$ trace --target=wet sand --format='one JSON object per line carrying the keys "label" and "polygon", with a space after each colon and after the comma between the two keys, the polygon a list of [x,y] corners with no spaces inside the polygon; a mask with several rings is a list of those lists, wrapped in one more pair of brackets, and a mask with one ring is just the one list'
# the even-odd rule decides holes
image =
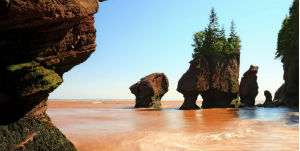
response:
{"label": "wet sand", "polygon": [[203,151],[284,151],[299,150],[299,114],[298,110],[283,108],[260,108],[230,109],[214,109],[188,110],[182,111],[178,109],[183,101],[162,101],[162,110],[144,109],[133,109],[134,101],[48,101],[48,108],[47,112],[51,118],[53,123],[71,140],[80,151],[106,151],[111,150],[115,151],[130,150],[150,151],[154,150]]}

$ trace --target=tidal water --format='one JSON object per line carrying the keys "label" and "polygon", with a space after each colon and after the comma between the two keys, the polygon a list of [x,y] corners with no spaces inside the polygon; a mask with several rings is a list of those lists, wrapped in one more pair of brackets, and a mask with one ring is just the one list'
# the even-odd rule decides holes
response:
{"label": "tidal water", "polygon": [[52,122],[71,140],[80,151],[106,151],[110,150],[117,151],[129,150],[146,151],[159,151],[163,150],[180,151],[294,151],[299,150],[299,113],[298,109],[283,108],[252,108],[232,109],[228,108],[220,109],[183,110],[178,110],[183,101],[163,101],[161,110],[147,109],[133,109],[134,101],[48,101],[48,108],[47,112],[51,118]]}

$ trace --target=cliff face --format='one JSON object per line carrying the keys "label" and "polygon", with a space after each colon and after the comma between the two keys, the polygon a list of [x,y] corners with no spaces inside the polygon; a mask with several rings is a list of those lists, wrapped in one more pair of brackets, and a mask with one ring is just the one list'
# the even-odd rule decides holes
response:
{"label": "cliff face", "polygon": [[147,76],[146,76],[136,83],[134,84],[130,87],[131,93],[135,95],[136,97],[136,102],[135,107],[147,107],[160,108],[161,106],[161,99],[163,96],[168,90],[169,83],[167,78],[164,73],[154,73]]}
{"label": "cliff face", "polygon": [[289,12],[289,16],[287,16],[283,22],[282,27],[278,34],[277,49],[276,56],[277,58],[281,58],[281,62],[283,63],[284,74],[283,78],[285,82],[284,90],[284,96],[282,101],[284,105],[298,107],[299,105],[299,0],[294,0],[292,7],[291,7]]}
{"label": "cliff face", "polygon": [[239,55],[224,56],[216,55],[211,56],[209,55],[201,55],[190,62],[190,66],[188,70],[181,78],[178,83],[177,91],[183,94],[185,99],[183,104],[180,109],[195,109],[200,108],[196,105],[196,101],[199,94],[203,97],[202,108],[223,107],[229,107],[231,100],[237,97],[239,86],[238,77],[239,79]]}
{"label": "cliff face", "polygon": [[[30,127],[29,131],[33,130],[38,131],[36,138],[45,134],[41,129],[45,128],[56,129],[51,123],[45,112],[47,107],[46,102],[49,93],[59,86],[62,82],[63,73],[67,72],[73,67],[85,61],[95,49],[95,45],[96,31],[93,24],[94,20],[93,15],[98,11],[98,0],[57,0],[53,1],[45,0],[26,1],[22,0],[0,0],[0,48],[1,52],[0,59],[0,132],[6,131],[9,136],[13,130],[13,125],[22,127],[26,125]],[[63,135],[57,130],[54,131],[58,134],[51,136],[53,140]],[[8,145],[1,144],[2,149],[12,147]],[[35,122],[31,122],[36,120],[34,128],[29,125]],[[43,150],[40,148],[33,148],[36,150]],[[22,136],[22,130],[18,130]],[[1,141],[6,138],[0,137]],[[15,142],[15,140],[11,140],[8,142]],[[52,143],[50,141],[43,143]],[[40,126],[44,124],[48,126]]]}

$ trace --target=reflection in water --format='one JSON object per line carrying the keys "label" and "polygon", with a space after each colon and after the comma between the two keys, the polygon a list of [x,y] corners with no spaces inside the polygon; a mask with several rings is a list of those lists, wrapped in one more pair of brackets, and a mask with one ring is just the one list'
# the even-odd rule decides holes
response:
{"label": "reflection in water", "polygon": [[163,109],[159,110],[141,108],[139,109],[133,109],[134,102],[128,101],[111,101],[98,103],[85,101],[86,102],[68,102],[50,101],[48,112],[53,122],[76,146],[80,151],[117,150],[139,150],[143,151],[158,150],[194,150],[213,151],[217,150],[228,151],[247,151],[251,150],[258,151],[272,151],[297,150],[299,147],[299,133],[298,135],[299,128],[298,124],[299,120],[299,115],[297,110],[285,108],[253,108],[231,109],[221,109],[183,110],[178,110],[182,102],[176,101],[171,102],[163,101]]}
{"label": "reflection in water", "polygon": [[261,108],[256,108],[252,107],[254,108],[241,108],[238,113],[242,120],[243,119],[254,119],[264,121],[276,121],[274,120],[284,121],[288,124],[298,124],[299,122],[299,109],[295,108],[286,108],[282,107],[274,108],[267,108],[259,107]]}
{"label": "reflection in water", "polygon": [[228,109],[216,108],[214,109],[203,109],[201,113],[201,119],[203,123],[203,126],[208,128],[212,128],[212,131],[221,129],[227,125],[229,122],[229,124],[234,120],[238,118],[238,114],[237,114],[236,110]]}

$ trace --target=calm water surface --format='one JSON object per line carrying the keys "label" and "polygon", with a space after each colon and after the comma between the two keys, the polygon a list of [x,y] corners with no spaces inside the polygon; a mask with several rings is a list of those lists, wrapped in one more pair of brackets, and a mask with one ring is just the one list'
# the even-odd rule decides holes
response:
{"label": "calm water surface", "polygon": [[180,106],[182,102],[178,101],[163,101],[163,109],[159,110],[143,109],[133,109],[134,101],[49,101],[49,108],[47,112],[50,116],[53,122],[76,146],[80,151],[102,151],[113,150],[117,151],[128,150],[150,151],[154,150],[203,151],[288,151],[299,150],[299,113],[297,109],[279,108],[254,108],[232,109],[218,109],[184,110],[186,111],[177,110]]}

